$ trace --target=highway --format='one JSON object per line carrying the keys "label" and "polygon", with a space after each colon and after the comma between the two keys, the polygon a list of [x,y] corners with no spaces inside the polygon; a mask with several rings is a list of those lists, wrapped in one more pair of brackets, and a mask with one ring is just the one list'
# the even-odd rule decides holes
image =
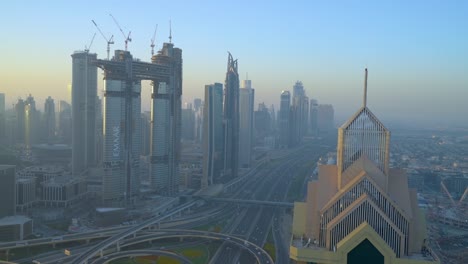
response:
{"label": "highway", "polygon": [[96,264],[104,264],[114,260],[126,257],[150,256],[166,256],[176,260],[178,260],[183,264],[191,264],[192,262],[184,256],[170,251],[160,250],[145,249],[143,250],[133,250],[113,253],[113,254],[106,255],[105,257],[98,259],[95,261],[91,263]]}
{"label": "highway", "polygon": [[[238,181],[226,196],[218,199],[216,203],[227,202],[227,206],[222,206],[192,215],[175,223],[164,223],[168,226],[176,226],[187,235],[194,235],[186,229],[227,218],[232,219],[223,230],[225,237],[218,237],[217,239],[224,242],[209,263],[272,263],[271,257],[262,249],[271,229],[276,247],[277,263],[289,263],[288,245],[284,243],[285,239],[281,233],[278,220],[284,213],[284,206],[291,207],[292,203],[284,201],[293,178],[304,163],[318,160],[319,154],[324,154],[331,148],[322,146],[312,150],[303,147],[293,151],[289,151],[275,162],[265,164],[247,174],[243,181]],[[58,237],[37,239],[27,241],[4,243],[0,243],[0,249],[23,247],[33,245],[52,244],[80,240],[99,238],[108,238],[102,241],[82,246],[75,253],[80,255],[65,263],[87,263],[95,256],[101,254],[106,249],[127,246],[132,240],[138,244],[148,231],[141,230],[156,225],[161,224],[163,220],[195,205],[196,200],[171,209],[164,216],[160,216],[149,219],[136,226],[127,226],[111,228],[85,233],[66,235]],[[239,244],[230,242],[238,239]],[[234,204],[242,202],[242,207]],[[180,237],[185,234],[174,234]],[[203,237],[195,233],[195,237]],[[276,202],[280,206],[274,207]],[[247,200],[245,203],[239,200]],[[155,239],[153,234],[151,241]]]}

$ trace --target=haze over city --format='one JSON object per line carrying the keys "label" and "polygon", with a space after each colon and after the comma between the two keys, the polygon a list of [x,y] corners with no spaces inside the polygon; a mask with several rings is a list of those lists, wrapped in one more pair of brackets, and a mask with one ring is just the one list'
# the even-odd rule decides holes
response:
{"label": "haze over city", "polygon": [[[435,126],[462,126],[467,121],[468,105],[465,101],[468,96],[468,16],[468,3],[461,1],[400,1],[382,2],[364,1],[323,3],[312,1],[293,1],[287,4],[275,1],[263,2],[238,1],[234,3],[219,1],[145,1],[131,2],[91,1],[42,3],[25,1],[11,1],[0,4],[4,12],[0,19],[3,38],[1,45],[4,51],[0,68],[0,91],[7,93],[6,104],[8,109],[19,97],[26,98],[29,93],[34,94],[40,109],[49,94],[55,98],[68,100],[67,87],[71,82],[70,54],[88,45],[94,33],[98,33],[91,48],[101,58],[105,58],[106,43],[91,22],[93,18],[109,37],[113,33],[115,42],[111,49],[124,49],[124,39],[109,14],[113,14],[126,31],[131,30],[133,39],[128,48],[137,59],[150,60],[150,41],[157,23],[156,50],[169,37],[169,19],[172,23],[173,41],[184,48],[183,103],[202,96],[205,83],[222,82],[226,55],[228,50],[238,58],[240,79],[245,79],[247,73],[257,91],[256,100],[279,108],[278,96],[282,90],[290,89],[296,80],[302,80],[309,97],[334,105],[337,124],[341,124],[359,103],[363,79],[361,73],[364,66],[370,69],[369,104],[382,119],[393,124]],[[144,82],[142,94],[142,110],[149,110],[150,85]],[[103,80],[97,83],[102,97]]]}
{"label": "haze over city", "polygon": [[139,264],[464,264],[468,261],[468,1],[326,1],[175,1],[84,1],[2,2],[0,22],[2,57],[0,61],[0,263]]}

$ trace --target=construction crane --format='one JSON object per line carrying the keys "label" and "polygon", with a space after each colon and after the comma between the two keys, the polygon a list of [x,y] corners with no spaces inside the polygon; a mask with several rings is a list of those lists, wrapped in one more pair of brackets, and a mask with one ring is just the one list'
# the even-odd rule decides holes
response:
{"label": "construction crane", "polygon": [[110,48],[110,44],[114,44],[113,38],[113,34],[108,40],[106,37],[98,26],[94,20],[92,20],[93,23],[96,27],[104,39],[106,40],[107,44],[107,58],[109,61]]}
{"label": "construction crane", "polygon": [[112,18],[117,26],[121,32],[123,36],[125,39],[125,51],[127,51],[128,42],[130,42],[133,40],[130,38],[131,32],[130,30],[128,34],[126,37],[124,32],[117,21],[112,14],[109,14]]}
{"label": "construction crane", "polygon": [[152,56],[154,55],[154,51],[155,43],[154,45],[157,30],[158,26],[157,23],[155,29],[153,36],[151,40],[151,46],[150,44],[151,50],[151,54]]}
{"label": "construction crane", "polygon": [[96,33],[94,33],[94,34],[89,45],[90,46],[85,46],[85,52],[88,53],[89,53],[89,51],[93,43],[94,39],[96,35]]}

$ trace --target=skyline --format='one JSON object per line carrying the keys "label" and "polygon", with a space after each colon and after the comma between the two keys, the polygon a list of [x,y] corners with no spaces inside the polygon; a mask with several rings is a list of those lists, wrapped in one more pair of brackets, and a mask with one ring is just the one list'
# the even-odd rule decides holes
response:
{"label": "skyline", "polygon": [[[272,3],[265,5],[240,1],[236,6],[207,1],[200,4],[179,2],[163,3],[138,2],[123,6],[108,2],[71,4],[58,2],[45,6],[35,3],[17,2],[2,4],[7,12],[0,20],[4,34],[8,39],[2,43],[7,51],[0,65],[0,92],[5,92],[7,109],[19,95],[24,98],[30,93],[34,96],[41,110],[48,95],[57,100],[67,99],[67,86],[71,81],[71,54],[76,50],[83,50],[95,32],[97,33],[90,51],[97,53],[99,58],[106,58],[106,44],[90,20],[95,20],[107,36],[114,35],[115,43],[110,50],[124,49],[124,39],[109,14],[114,15],[125,32],[131,29],[133,41],[129,43],[129,51],[137,58],[148,62],[150,57],[150,40],[157,23],[156,50],[160,49],[163,43],[168,41],[170,19],[172,23],[173,43],[184,50],[184,75],[183,102],[203,97],[204,84],[224,81],[226,52],[230,51],[239,61],[239,74],[242,81],[248,73],[257,91],[255,107],[262,101],[279,109],[281,90],[291,90],[296,80],[302,81],[308,97],[317,99],[320,104],[333,104],[338,123],[349,117],[361,102],[363,78],[362,69],[369,68],[369,107],[386,123],[426,124],[430,126],[463,124],[468,112],[468,77],[466,73],[468,66],[468,19],[464,15],[468,9],[468,2],[439,3],[434,1],[374,3],[341,3],[325,4],[304,2],[288,4]],[[142,110],[149,110],[150,84],[144,82],[142,92]],[[102,74],[99,73],[98,89],[101,96],[103,87]],[[225,14],[233,14],[233,19],[226,19]]]}

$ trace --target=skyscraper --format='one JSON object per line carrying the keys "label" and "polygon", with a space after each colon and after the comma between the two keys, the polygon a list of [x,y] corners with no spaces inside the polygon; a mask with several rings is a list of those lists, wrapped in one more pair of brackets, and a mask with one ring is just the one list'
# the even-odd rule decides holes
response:
{"label": "skyscraper", "polygon": [[95,164],[96,158],[95,148],[96,144],[96,112],[97,80],[97,66],[90,64],[90,61],[97,59],[97,55],[86,52],[76,52],[71,55],[72,59],[72,171],[74,175],[78,175],[91,166]]}
{"label": "skyscraper", "polygon": [[279,144],[280,148],[285,148],[289,147],[290,127],[290,104],[291,100],[289,91],[282,91],[281,95],[280,106],[280,110],[278,118],[279,134]]}
{"label": "skyscraper", "polygon": [[333,130],[335,128],[334,123],[334,110],[332,105],[328,104],[320,104],[319,106],[318,104],[317,118],[318,130],[322,132],[327,131]]}
{"label": "skyscraper", "polygon": [[33,96],[30,94],[25,101],[24,111],[25,131],[25,144],[29,146],[33,145],[38,143],[40,132],[40,115],[36,108],[36,104]]}
{"label": "skyscraper", "polygon": [[151,122],[152,126],[151,130],[150,177],[152,188],[158,192],[171,195],[178,193],[179,177],[180,146],[181,132],[181,106],[182,84],[182,50],[174,47],[173,43],[164,43],[161,51],[152,57],[152,62],[156,64],[170,64],[170,74],[169,78],[154,79],[151,106]]}
{"label": "skyscraper", "polygon": [[224,147],[224,175],[234,178],[238,176],[239,158],[239,86],[238,63],[236,59],[235,61],[229,52],[228,59],[227,70],[225,83],[224,112],[224,138],[225,142]]}
{"label": "skyscraper", "polygon": [[195,126],[195,114],[191,104],[187,104],[187,107],[184,109],[182,109],[181,117],[182,119],[182,139],[187,140],[194,140]]}
{"label": "skyscraper", "polygon": [[256,144],[263,145],[264,145],[264,141],[266,137],[271,135],[272,131],[272,115],[269,110],[265,105],[264,103],[260,103],[256,112],[255,113],[254,117],[255,121],[254,120],[255,134]]}
{"label": "skyscraper", "polygon": [[56,122],[55,121],[55,106],[54,101],[50,96],[46,99],[44,107],[44,121],[43,125],[44,129],[44,139],[45,137],[47,143],[52,144],[55,139]]}
{"label": "skyscraper", "polygon": [[309,114],[310,120],[310,131],[312,135],[316,136],[318,133],[318,104],[317,100],[313,99],[311,99],[310,102],[310,116]]}
{"label": "skyscraper", "polygon": [[253,142],[254,120],[254,94],[255,90],[251,86],[251,80],[244,80],[243,84],[243,88],[240,89],[239,100],[239,162],[241,167],[250,167],[252,154]]}
{"label": "skyscraper", "polygon": [[309,100],[305,92],[302,82],[297,81],[293,87],[292,109],[291,110],[292,112],[290,128],[291,127],[290,143],[294,146],[300,143],[303,137],[307,134],[309,118]]}
{"label": "skyscraper", "polygon": [[223,166],[223,149],[224,145],[223,134],[223,118],[222,114],[223,106],[223,85],[219,83],[205,86],[205,96],[203,124],[203,139],[202,143],[203,155],[203,170],[202,187],[206,187],[215,183],[218,183],[220,179]]}
{"label": "skyscraper", "polygon": [[58,130],[59,142],[67,144],[71,144],[72,140],[72,120],[71,105],[65,101],[61,100],[59,102],[58,108],[59,106],[58,113],[59,111],[58,118]]}
{"label": "skyscraper", "polygon": [[300,263],[345,263],[349,264],[366,263],[378,264],[391,263],[419,263],[423,264],[438,263],[437,259],[426,246],[425,242],[427,238],[424,216],[418,206],[416,189],[408,189],[407,175],[402,169],[389,169],[389,149],[390,133],[371,111],[366,106],[367,83],[367,68],[366,71],[364,101],[363,106],[338,130],[337,165],[320,165],[318,180],[309,182],[306,202],[295,202],[292,233],[293,237],[289,256]]}
{"label": "skyscraper", "polygon": [[4,93],[0,93],[0,143],[4,143],[4,142],[6,139],[6,125],[5,100],[5,95]]}
{"label": "skyscraper", "polygon": [[20,99],[19,98],[16,104],[15,104],[16,124],[16,142],[22,144],[26,143],[25,142],[25,114],[25,104],[24,100]]}
{"label": "skyscraper", "polygon": [[[141,101],[140,95],[141,91],[141,81],[135,80],[129,85],[128,81],[113,79],[106,76],[103,101],[104,108],[103,113],[104,142],[103,159],[104,173],[102,189],[103,190],[102,197],[105,202],[109,202],[118,201],[122,199],[127,200],[138,193],[140,185],[139,176],[139,167],[141,127],[140,125]],[[112,60],[117,61],[132,61],[133,58],[129,51],[116,50],[115,55]],[[132,97],[127,97],[129,93]],[[130,98],[130,102],[126,101]]]}
{"label": "skyscraper", "polygon": [[202,142],[203,130],[203,111],[204,107],[203,102],[201,99],[197,98],[195,100],[194,98],[194,102],[195,122],[195,140],[198,142]]}

